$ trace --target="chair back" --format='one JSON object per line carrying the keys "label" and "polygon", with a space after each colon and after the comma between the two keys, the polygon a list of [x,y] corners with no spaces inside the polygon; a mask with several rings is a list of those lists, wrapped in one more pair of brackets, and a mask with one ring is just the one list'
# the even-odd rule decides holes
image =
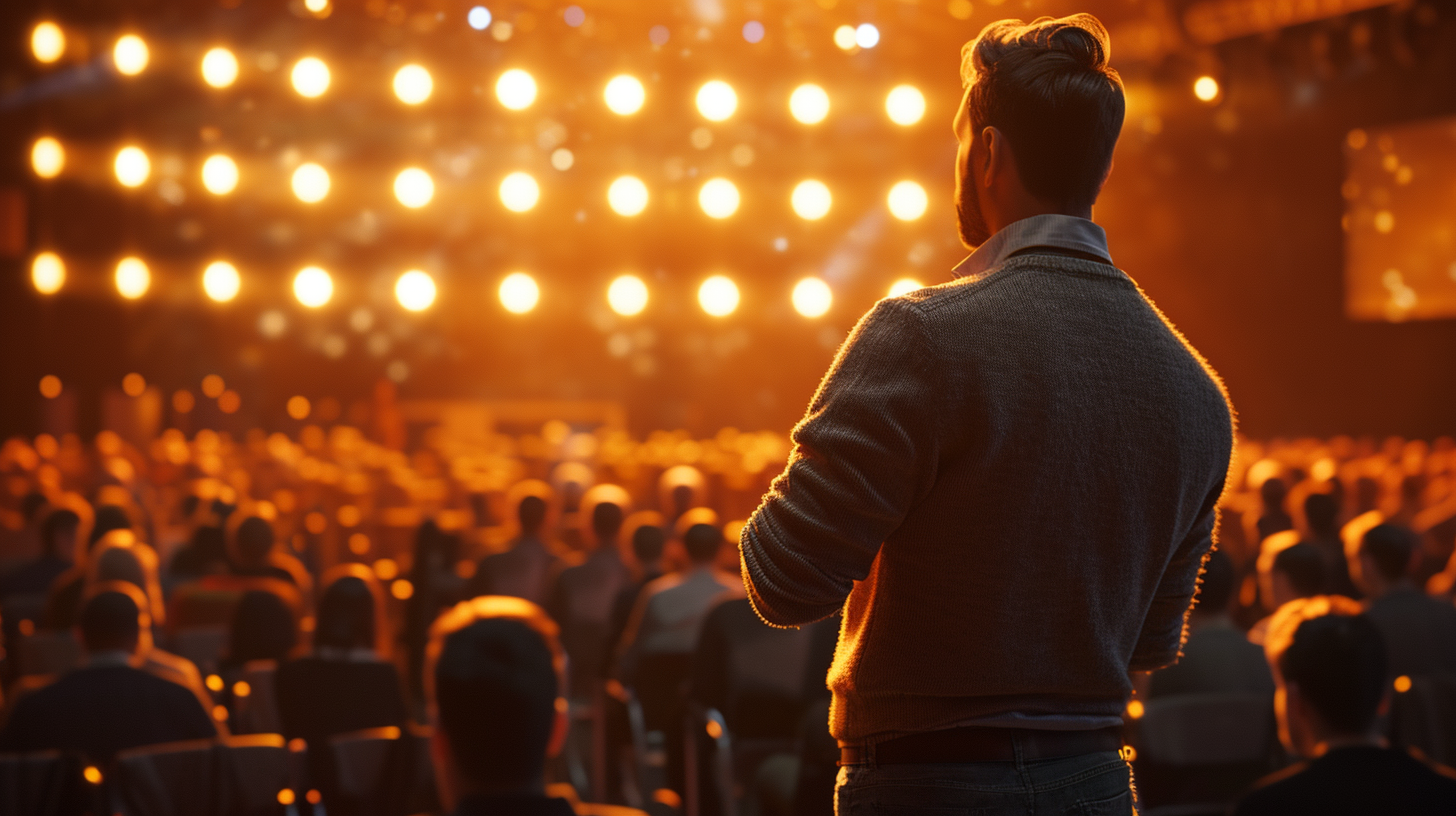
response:
{"label": "chair back", "polygon": [[283,731],[278,707],[274,680],[277,664],[271,660],[258,660],[245,663],[239,680],[247,684],[248,692],[247,696],[235,696],[234,724],[236,732],[244,734],[275,734]]}
{"label": "chair back", "polygon": [[80,664],[82,657],[81,646],[70,631],[38,631],[20,640],[18,651],[21,675],[61,675]]}
{"label": "chair back", "polygon": [[191,816],[195,814],[219,814],[223,816],[262,816],[276,812],[280,792],[288,784],[288,756],[282,737],[272,733],[211,740],[198,740],[143,747],[123,752],[116,759],[117,794],[129,816]]}
{"label": "chair back", "polygon": [[33,816],[69,816],[83,811],[87,800],[85,786],[82,780],[82,763],[79,758],[56,751],[18,754],[0,754],[0,813]]}
{"label": "chair back", "polygon": [[439,809],[429,748],[429,731],[425,729],[404,729],[388,726],[351,732],[333,737],[329,740],[335,774],[334,785],[335,801],[328,805],[330,813],[348,816],[400,816]]}
{"label": "chair back", "polygon": [[1390,714],[1390,740],[1397,747],[1419,749],[1429,760],[1446,765],[1456,762],[1456,673],[1448,672],[1432,675],[1411,677],[1409,690],[1397,692],[1392,696]]}
{"label": "chair back", "polygon": [[1146,703],[1144,716],[1137,721],[1139,750],[1146,759],[1162,764],[1177,766],[1215,765],[1258,762],[1266,758],[1274,726],[1271,696],[1262,694],[1190,694],[1151,699]]}
{"label": "chair back", "polygon": [[227,628],[222,626],[188,626],[174,631],[169,638],[169,650],[192,661],[203,674],[216,673],[227,648],[229,635]]}

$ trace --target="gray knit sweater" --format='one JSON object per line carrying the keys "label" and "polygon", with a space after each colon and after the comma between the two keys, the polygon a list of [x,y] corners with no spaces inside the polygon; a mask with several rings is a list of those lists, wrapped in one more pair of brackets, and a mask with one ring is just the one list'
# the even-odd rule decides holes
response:
{"label": "gray knit sweater", "polygon": [[1203,558],[1208,553],[1233,444],[1232,412],[1217,376],[1125,274],[1109,265],[1050,253],[1016,255],[986,274],[881,301],[862,319],[840,351],[794,435],[792,458],[744,529],[740,542],[746,587],[756,610],[771,625],[801,625],[844,610],[840,642],[828,680],[834,697],[830,731],[842,741],[875,739],[969,723],[1021,724],[1059,728],[1117,720],[1130,691],[1127,671],[1159,668],[1177,659]]}

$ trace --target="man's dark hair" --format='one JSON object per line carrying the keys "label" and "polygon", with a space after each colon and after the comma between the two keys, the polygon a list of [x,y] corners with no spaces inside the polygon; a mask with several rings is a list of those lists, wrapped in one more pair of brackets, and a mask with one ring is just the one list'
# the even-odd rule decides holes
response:
{"label": "man's dark hair", "polygon": [[1226,613],[1235,590],[1236,580],[1234,565],[1228,555],[1221,550],[1212,550],[1207,558],[1199,587],[1195,611],[1205,615],[1214,615]]}
{"label": "man's dark hair", "polygon": [[1372,728],[1386,685],[1387,659],[1386,647],[1376,625],[1365,615],[1330,614],[1308,620],[1300,624],[1280,661],[1280,669],[1286,683],[1296,684],[1305,699],[1329,727],[1341,735],[1362,735]]}
{"label": "man's dark hair", "polygon": [[1299,597],[1311,597],[1324,591],[1327,578],[1323,557],[1317,548],[1312,544],[1301,542],[1284,549],[1277,554],[1272,565],[1272,571],[1282,573],[1289,579],[1291,586]]}
{"label": "man's dark hair", "polygon": [[249,590],[243,594],[235,609],[230,631],[228,660],[230,664],[240,665],[253,660],[284,660],[295,646],[298,636],[297,623],[288,604],[276,594],[263,590]]}
{"label": "man's dark hair", "polygon": [[970,89],[967,102],[973,127],[995,126],[1009,140],[1023,184],[1036,197],[1061,208],[1091,208],[1105,182],[1125,113],[1123,87],[1117,72],[1109,66],[1110,39],[1103,25],[1093,15],[1079,14],[1057,19],[1042,17],[1027,25],[1016,19],[990,23],[962,51],[962,80]]}
{"label": "man's dark hair", "polygon": [[1303,507],[1306,523],[1311,534],[1321,538],[1333,539],[1338,537],[1338,503],[1333,495],[1326,493],[1311,493],[1304,500]]}
{"label": "man's dark hair", "polygon": [[273,548],[275,541],[272,525],[264,518],[253,516],[244,520],[238,527],[235,534],[236,546],[235,555],[239,562],[238,566],[251,567],[262,565]]}
{"label": "man's dark hair", "polygon": [[314,640],[315,647],[329,647],[341,649],[374,648],[376,637],[374,596],[369,586],[359,577],[346,575],[332,582],[325,591],[319,603]]}
{"label": "man's dark hair", "polygon": [[103,505],[96,510],[94,522],[88,538],[88,548],[93,548],[107,533],[120,529],[131,529],[132,525],[131,519],[123,508],[113,505]]}
{"label": "man's dark hair", "polygon": [[693,562],[699,564],[710,562],[716,558],[724,539],[721,531],[718,527],[708,524],[694,524],[683,534],[683,542],[689,558]]}
{"label": "man's dark hair", "polygon": [[520,500],[518,507],[518,517],[523,533],[533,535],[538,532],[544,523],[547,512],[547,504],[540,496],[528,495]]}
{"label": "man's dark hair", "polygon": [[633,552],[638,562],[644,564],[655,562],[661,558],[665,549],[666,537],[662,528],[656,525],[644,524],[636,529],[633,534],[632,543]]}
{"label": "man's dark hair", "polygon": [[27,524],[35,520],[40,511],[46,506],[47,502],[45,495],[39,492],[32,491],[25,494],[22,499],[20,507],[23,519]]}
{"label": "man's dark hair", "polygon": [[1383,579],[1388,582],[1394,582],[1406,577],[1414,552],[1418,544],[1415,534],[1405,527],[1391,524],[1380,524],[1370,529],[1362,539],[1361,550],[1368,555]]}
{"label": "man's dark hair", "polygon": [[624,519],[623,509],[615,503],[603,501],[595,505],[591,520],[593,529],[599,540],[604,542],[613,540],[620,532]]}
{"label": "man's dark hair", "polygon": [[70,558],[72,554],[59,552],[58,547],[58,540],[61,534],[66,531],[73,533],[79,528],[80,522],[79,515],[70,509],[61,508],[53,511],[47,515],[40,528],[40,535],[43,553],[49,555]]}
{"label": "man's dark hair", "polygon": [[87,651],[94,653],[99,651],[116,650],[135,650],[140,634],[140,610],[134,600],[126,593],[115,591],[99,592],[84,604],[79,621],[83,642]]}
{"label": "man's dark hair", "polygon": [[434,664],[434,692],[439,724],[448,738],[451,753],[462,775],[482,788],[515,788],[541,780],[556,712],[555,702],[559,692],[552,651],[537,631],[521,620],[506,618],[479,619],[447,635]]}

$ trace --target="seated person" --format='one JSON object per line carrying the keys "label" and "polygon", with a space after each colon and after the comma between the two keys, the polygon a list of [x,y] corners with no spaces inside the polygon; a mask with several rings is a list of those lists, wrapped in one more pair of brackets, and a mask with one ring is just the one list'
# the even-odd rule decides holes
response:
{"label": "seated person", "polygon": [[40,553],[35,559],[24,563],[0,580],[0,598],[16,595],[44,595],[57,578],[71,568],[70,556],[74,552],[80,523],[80,516],[71,509],[61,508],[47,513],[39,527]]}
{"label": "seated person", "polygon": [[1319,550],[1325,565],[1327,591],[1332,594],[1344,595],[1358,600],[1361,596],[1351,579],[1340,534],[1339,513],[1339,503],[1337,497],[1329,493],[1316,492],[1308,495],[1302,503],[1309,543]]}
{"label": "seated person", "polygon": [[1368,597],[1368,614],[1383,636],[1387,651],[1391,676],[1419,676],[1456,670],[1456,606],[1425,596],[1411,578],[1410,568],[1418,547],[1416,535],[1406,528],[1381,523],[1367,531],[1361,540],[1357,560],[1352,566],[1352,573]]}
{"label": "seated person", "polygon": [[[632,529],[631,544],[638,571],[638,580],[620,591],[613,604],[611,623],[612,641],[612,656],[619,650],[622,636],[638,598],[647,585],[664,575],[664,556],[666,544],[666,536],[661,526],[661,515],[654,512],[634,513],[635,517],[648,517],[650,521],[638,524]],[[609,674],[612,666],[606,666]]]}
{"label": "seated person", "polygon": [[557,627],[540,608],[522,599],[485,595],[462,603],[440,617],[432,628],[427,669],[427,696],[434,726],[431,750],[439,794],[446,811],[457,816],[489,816],[530,813],[545,816],[574,816],[569,801],[545,794],[545,759],[559,753],[565,741],[568,724],[564,687],[565,656],[557,640]]}
{"label": "seated person", "polygon": [[[1296,532],[1291,530],[1278,533],[1266,540],[1256,564],[1261,596],[1270,610],[1277,610],[1290,601],[1322,594],[1326,591],[1326,572],[1323,557],[1313,545],[1300,541]],[[1248,633],[1249,643],[1262,647],[1272,614],[1257,622]]]}
{"label": "seated person", "polygon": [[1189,635],[1178,663],[1151,674],[1148,699],[1184,694],[1235,693],[1261,693],[1273,696],[1274,684],[1261,648],[1251,643],[1233,623],[1228,611],[1236,590],[1235,572],[1231,559],[1220,550],[1213,550],[1206,563],[1196,603],[1189,616]]}
{"label": "seated person", "polygon": [[632,573],[621,557],[618,541],[629,496],[623,489],[609,485],[597,485],[584,497],[582,513],[591,520],[591,550],[580,564],[564,569],[555,582],[548,609],[561,628],[561,642],[571,659],[568,693],[574,697],[589,697],[600,680],[610,647],[612,606],[619,592],[632,582]]}
{"label": "seated person", "polygon": [[87,664],[19,700],[0,736],[0,753],[54,749],[81,752],[93,761],[105,762],[124,749],[153,744],[215,737],[218,732],[199,700],[187,689],[135,667],[140,636],[146,614],[130,594],[107,590],[87,600],[80,614],[80,636],[87,653]]}
{"label": "seated person", "polygon": [[1235,816],[1361,815],[1420,816],[1456,813],[1456,779],[1449,778],[1402,751],[1383,747],[1376,720],[1388,690],[1386,653],[1379,629],[1356,603],[1337,595],[1295,601],[1281,609],[1271,625],[1266,651],[1277,681],[1276,704],[1281,739],[1291,752],[1308,760],[1266,778],[1236,805]]}
{"label": "seated person", "polygon": [[520,532],[506,551],[489,555],[481,559],[468,587],[468,595],[472,597],[483,595],[504,595],[518,597],[543,605],[558,566],[558,560],[542,538],[542,531],[546,521],[548,506],[546,501],[541,495],[527,494],[520,500],[517,510]]}
{"label": "seated person", "polygon": [[288,554],[277,551],[273,527],[269,521],[259,516],[246,516],[232,531],[229,553],[232,574],[239,576],[271,578],[294,584],[302,595],[308,596],[311,588],[307,571],[298,559]]}
{"label": "seated person", "polygon": [[283,661],[293,652],[298,640],[298,625],[294,607],[280,595],[265,590],[250,590],[242,594],[234,610],[229,633],[228,652],[221,663],[221,674],[230,681],[237,677],[246,663],[257,660]]}
{"label": "seated person", "polygon": [[124,539],[137,540],[132,530],[132,521],[125,509],[114,505],[103,505],[97,509],[84,548],[78,545],[76,550],[77,556],[72,567],[57,577],[50,586],[43,619],[44,628],[54,631],[62,631],[72,628],[75,624],[82,604],[86,573],[85,562],[89,557],[89,553],[104,542]]}

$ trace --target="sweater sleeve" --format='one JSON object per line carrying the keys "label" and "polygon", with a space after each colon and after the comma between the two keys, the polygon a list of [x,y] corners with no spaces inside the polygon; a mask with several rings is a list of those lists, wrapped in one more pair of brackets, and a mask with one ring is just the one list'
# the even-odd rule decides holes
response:
{"label": "sweater sleeve", "polygon": [[865,579],[882,543],[933,483],[938,459],[937,416],[943,408],[928,341],[914,304],[887,298],[863,318],[842,347],[792,437],[794,446],[788,463],[746,525],[740,539],[744,579],[750,600],[760,617],[774,626],[796,626],[824,618],[839,611],[856,581]]}
{"label": "sweater sleeve", "polygon": [[1164,573],[1145,619],[1129,668],[1134,671],[1150,671],[1165,667],[1177,661],[1187,638],[1187,620],[1201,577],[1205,561],[1214,547],[1213,533],[1217,523],[1217,505],[1225,483],[1221,479],[1206,499],[1191,530],[1175,551]]}

